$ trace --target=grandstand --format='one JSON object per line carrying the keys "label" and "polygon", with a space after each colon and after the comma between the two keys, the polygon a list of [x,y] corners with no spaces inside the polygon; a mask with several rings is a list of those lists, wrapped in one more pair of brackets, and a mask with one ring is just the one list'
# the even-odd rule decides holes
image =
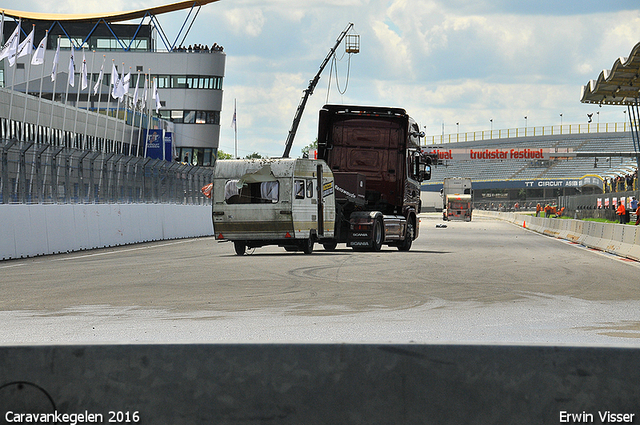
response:
{"label": "grandstand", "polygon": [[501,198],[506,202],[541,200],[562,196],[590,193],[602,193],[607,189],[604,183],[619,176],[636,175],[637,161],[635,156],[629,156],[635,151],[631,132],[603,132],[597,133],[553,135],[472,141],[428,145],[423,148],[431,151],[464,149],[481,150],[540,149],[547,150],[554,149],[559,152],[568,152],[566,157],[556,154],[547,159],[505,159],[501,160],[479,159],[468,160],[452,159],[443,159],[441,164],[434,167],[431,180],[422,185],[423,192],[439,192],[446,177],[465,177],[473,179],[474,199],[475,203],[486,201],[488,193],[501,193]]}

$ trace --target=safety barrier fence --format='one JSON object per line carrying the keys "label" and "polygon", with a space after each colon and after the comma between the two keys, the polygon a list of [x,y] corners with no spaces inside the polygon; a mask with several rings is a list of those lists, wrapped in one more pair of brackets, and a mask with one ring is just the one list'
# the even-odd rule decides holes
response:
{"label": "safety barrier fence", "polygon": [[640,226],[596,222],[568,219],[560,219],[537,217],[525,214],[485,211],[473,211],[477,214],[490,216],[504,220],[548,236],[567,240],[595,249],[640,261]]}
{"label": "safety barrier fence", "polygon": [[0,141],[0,204],[18,204],[151,203],[170,203],[190,205],[210,205],[210,200],[202,195],[200,188],[212,181],[212,169],[185,164],[114,153],[77,149],[45,143],[26,142],[12,139]]}

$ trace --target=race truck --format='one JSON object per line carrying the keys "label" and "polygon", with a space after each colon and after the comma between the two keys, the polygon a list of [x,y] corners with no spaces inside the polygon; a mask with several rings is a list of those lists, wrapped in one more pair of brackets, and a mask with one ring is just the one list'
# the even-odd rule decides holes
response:
{"label": "race truck", "polygon": [[318,136],[318,159],[218,160],[214,168],[213,197],[213,222],[216,239],[233,241],[236,253],[241,256],[248,249],[276,244],[290,251],[300,250],[310,254],[316,242],[331,252],[341,242],[355,250],[380,250],[383,245],[395,246],[400,250],[410,250],[413,241],[418,237],[420,205],[420,182],[431,178],[431,166],[437,159],[435,155],[423,153],[419,146],[419,126],[400,108],[325,105],[320,112]]}
{"label": "race truck", "polygon": [[443,220],[458,220],[471,221],[472,217],[472,183],[470,178],[453,177],[451,178],[445,178],[443,182],[442,196],[443,200]]}

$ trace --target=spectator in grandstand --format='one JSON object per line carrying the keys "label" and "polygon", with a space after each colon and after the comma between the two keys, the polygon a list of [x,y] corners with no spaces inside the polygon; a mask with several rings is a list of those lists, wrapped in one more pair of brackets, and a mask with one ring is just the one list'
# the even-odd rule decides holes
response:
{"label": "spectator in grandstand", "polygon": [[632,196],[631,198],[630,205],[631,210],[635,211],[636,210],[638,206],[638,202],[635,197],[636,196]]}
{"label": "spectator in grandstand", "polygon": [[616,213],[619,217],[619,222],[620,224],[624,224],[625,223],[626,215],[626,209],[624,203],[625,202],[620,202],[616,211]]}
{"label": "spectator in grandstand", "polygon": [[626,190],[631,191],[629,190],[633,190],[633,179],[634,181],[633,175],[629,174],[626,177]]}

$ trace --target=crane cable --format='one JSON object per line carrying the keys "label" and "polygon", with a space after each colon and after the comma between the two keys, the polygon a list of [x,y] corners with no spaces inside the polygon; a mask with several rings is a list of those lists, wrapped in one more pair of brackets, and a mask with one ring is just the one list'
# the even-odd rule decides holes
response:
{"label": "crane cable", "polygon": [[348,88],[350,77],[350,70],[351,58],[354,53],[348,53],[348,63],[346,81],[345,86],[343,91],[340,88],[338,77],[338,71],[337,62],[343,60],[344,56],[339,60],[337,59],[335,54],[334,54],[329,74],[329,79],[328,83],[326,101],[325,103],[329,103],[329,96],[332,74],[333,76],[334,65],[335,63],[335,71],[336,87],[341,96],[345,94]]}

